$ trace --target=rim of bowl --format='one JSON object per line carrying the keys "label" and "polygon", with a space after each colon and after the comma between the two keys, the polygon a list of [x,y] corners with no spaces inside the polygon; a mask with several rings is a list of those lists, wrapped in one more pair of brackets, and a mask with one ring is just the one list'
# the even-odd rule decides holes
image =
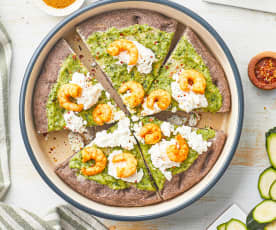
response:
{"label": "rim of bowl", "polygon": [[216,40],[224,52],[233,72],[234,78],[236,84],[239,101],[238,108],[238,115],[239,119],[237,125],[236,135],[233,142],[230,152],[226,161],[217,174],[207,186],[190,200],[180,204],[168,210],[158,212],[150,215],[128,216],[124,216],[109,214],[89,208],[77,202],[63,192],[50,180],[37,161],[30,145],[27,133],[25,121],[25,99],[26,91],[30,75],[37,58],[49,40],[65,25],[76,17],[85,12],[100,6],[116,2],[132,2],[137,0],[102,0],[104,1],[99,1],[87,6],[84,8],[77,11],[73,14],[66,18],[57,25],[54,28],[42,41],[34,53],[27,67],[22,83],[19,102],[19,115],[21,134],[28,154],[34,166],[42,178],[48,185],[53,190],[66,201],[76,207],[90,214],[109,219],[121,221],[137,221],[153,219],[169,215],[174,213],[188,206],[200,198],[210,190],[218,181],[222,176],[228,167],[233,157],[239,142],[242,128],[244,113],[244,102],[243,89],[239,71],[232,55],[231,52],[222,38],[210,24],[191,10],[183,6],[173,2],[165,0],[148,0],[144,2],[156,3],[170,7],[180,11],[188,15],[202,25]]}

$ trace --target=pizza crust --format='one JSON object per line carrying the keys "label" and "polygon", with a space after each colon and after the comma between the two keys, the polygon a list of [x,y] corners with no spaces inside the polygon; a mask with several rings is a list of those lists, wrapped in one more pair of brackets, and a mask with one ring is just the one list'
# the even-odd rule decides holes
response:
{"label": "pizza crust", "polygon": [[192,187],[199,182],[202,178],[206,176],[208,172],[212,169],[222,150],[225,142],[226,136],[223,131],[217,131],[215,137],[212,141],[212,145],[210,149],[205,153],[201,154],[193,164],[188,170],[179,174],[173,176],[171,181],[165,181],[164,187],[160,193],[162,199],[166,200],[171,199],[183,193]]}
{"label": "pizza crust", "polygon": [[177,25],[177,21],[155,12],[147,10],[133,9],[125,9],[123,10],[118,10],[105,13],[97,15],[91,18],[77,26],[77,31],[83,39],[84,41],[94,32],[101,31],[105,31],[112,27],[121,28],[128,27],[135,24],[147,24],[150,26],[166,32],[175,32]]}
{"label": "pizza crust", "polygon": [[150,191],[140,190],[134,187],[133,186],[127,189],[119,190],[114,190],[105,185],[100,184],[94,181],[86,179],[82,180],[79,180],[76,175],[76,172],[69,167],[69,159],[67,161],[61,164],[56,170],[56,174],[68,185],[74,190],[91,200],[107,205],[113,206],[128,207],[133,207],[144,206],[153,204],[161,202],[162,200],[158,194],[158,193],[154,191]]}
{"label": "pizza crust", "polygon": [[187,39],[193,46],[196,51],[202,58],[204,62],[208,68],[214,84],[217,86],[222,96],[222,105],[219,111],[217,112],[229,112],[231,107],[231,96],[229,88],[228,83],[223,70],[220,64],[219,63],[200,40],[197,35],[193,32],[191,28],[187,27],[184,32],[184,35]]}
{"label": "pizza crust", "polygon": [[47,105],[48,97],[53,86],[57,81],[60,69],[62,64],[66,59],[69,55],[74,54],[67,42],[62,38],[53,48],[49,53],[43,65],[43,68],[37,80],[35,90],[34,88],[33,104],[33,108],[34,118],[36,129],[38,133],[48,133],[48,128],[47,111],[46,109]]}

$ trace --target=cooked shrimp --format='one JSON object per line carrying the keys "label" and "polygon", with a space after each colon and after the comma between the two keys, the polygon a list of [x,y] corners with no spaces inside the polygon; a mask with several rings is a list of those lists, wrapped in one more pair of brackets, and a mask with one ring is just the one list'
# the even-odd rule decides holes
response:
{"label": "cooked shrimp", "polygon": [[108,48],[107,51],[110,55],[115,56],[119,55],[120,52],[125,51],[129,54],[129,61],[128,65],[134,65],[137,63],[138,57],[138,50],[136,46],[133,42],[126,39],[119,39],[121,40],[117,40],[111,43]]}
{"label": "cooked shrimp", "polygon": [[188,154],[189,150],[189,147],[187,143],[184,138],[180,135],[177,135],[176,137],[177,145],[171,145],[167,147],[166,152],[170,160],[176,162],[182,162],[187,159]]}
{"label": "cooked shrimp", "polygon": [[111,121],[113,114],[112,108],[107,104],[98,104],[94,110],[93,111],[93,118],[95,122],[99,125],[103,125],[103,124],[108,122]]}
{"label": "cooked shrimp", "polygon": [[96,163],[92,166],[88,168],[83,167],[82,169],[81,167],[81,173],[86,176],[92,176],[100,173],[105,169],[107,161],[107,159],[103,152],[99,149],[94,147],[87,147],[82,150],[82,160],[84,163],[90,160],[94,160],[95,162]]}
{"label": "cooked shrimp", "polygon": [[83,104],[78,104],[71,102],[70,98],[72,97],[75,98],[81,96],[82,92],[82,88],[78,85],[76,84],[70,83],[61,86],[58,92],[58,99],[60,106],[67,110],[78,112],[82,111],[83,109]]}
{"label": "cooked shrimp", "polygon": [[126,162],[126,166],[124,167],[118,167],[116,168],[117,174],[118,177],[122,178],[126,178],[132,175],[136,172],[137,165],[137,161],[133,154],[123,152],[119,154],[114,156],[112,160],[113,163]]}
{"label": "cooked shrimp", "polygon": [[179,78],[179,82],[180,88],[184,91],[188,92],[190,89],[189,85],[189,81],[192,81],[192,91],[199,94],[204,94],[206,86],[206,80],[203,74],[195,70],[183,70],[180,75]]}
{"label": "cooked shrimp", "polygon": [[159,142],[161,140],[162,136],[161,130],[159,126],[155,124],[151,123],[148,123],[142,127],[139,135],[143,138],[145,139],[145,143],[148,144],[155,144]]}
{"label": "cooked shrimp", "polygon": [[158,106],[161,110],[164,110],[168,108],[171,102],[171,95],[166,91],[161,89],[157,89],[157,90],[152,91],[149,95],[147,99],[147,104],[146,104],[149,109],[154,110],[154,103],[156,102]]}
{"label": "cooked shrimp", "polygon": [[131,108],[133,108],[139,105],[143,102],[145,92],[144,94],[144,91],[143,86],[139,83],[135,81],[129,81],[124,83],[123,83],[119,89],[119,93],[123,94],[124,93],[128,91],[130,91],[131,95],[125,97],[124,99]]}

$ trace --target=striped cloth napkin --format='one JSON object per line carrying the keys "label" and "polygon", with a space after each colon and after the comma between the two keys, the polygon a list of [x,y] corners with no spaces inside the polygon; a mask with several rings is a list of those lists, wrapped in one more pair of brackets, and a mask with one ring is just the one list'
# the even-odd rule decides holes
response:
{"label": "striped cloth napkin", "polygon": [[[57,207],[49,212],[46,217],[42,218],[26,210],[5,204],[0,202],[0,229],[3,230],[67,230],[107,230],[109,229],[96,218],[69,205],[64,205]],[[9,159],[10,147],[8,121],[8,106],[10,66],[11,65],[12,51],[11,41],[3,25],[0,22],[0,200],[3,199],[10,185]]]}

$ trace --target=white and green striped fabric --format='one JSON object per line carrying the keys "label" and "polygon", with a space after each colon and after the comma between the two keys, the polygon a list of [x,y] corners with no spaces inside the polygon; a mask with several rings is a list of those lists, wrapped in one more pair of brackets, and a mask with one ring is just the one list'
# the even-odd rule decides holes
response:
{"label": "white and green striped fabric", "polygon": [[[62,205],[49,212],[46,217],[42,218],[26,210],[5,204],[0,202],[0,230],[76,230],[107,230],[109,229],[94,217],[77,209],[70,205]],[[10,185],[9,158],[10,147],[8,121],[8,106],[10,66],[11,65],[12,51],[11,41],[3,25],[0,22],[0,198],[2,201]]]}

